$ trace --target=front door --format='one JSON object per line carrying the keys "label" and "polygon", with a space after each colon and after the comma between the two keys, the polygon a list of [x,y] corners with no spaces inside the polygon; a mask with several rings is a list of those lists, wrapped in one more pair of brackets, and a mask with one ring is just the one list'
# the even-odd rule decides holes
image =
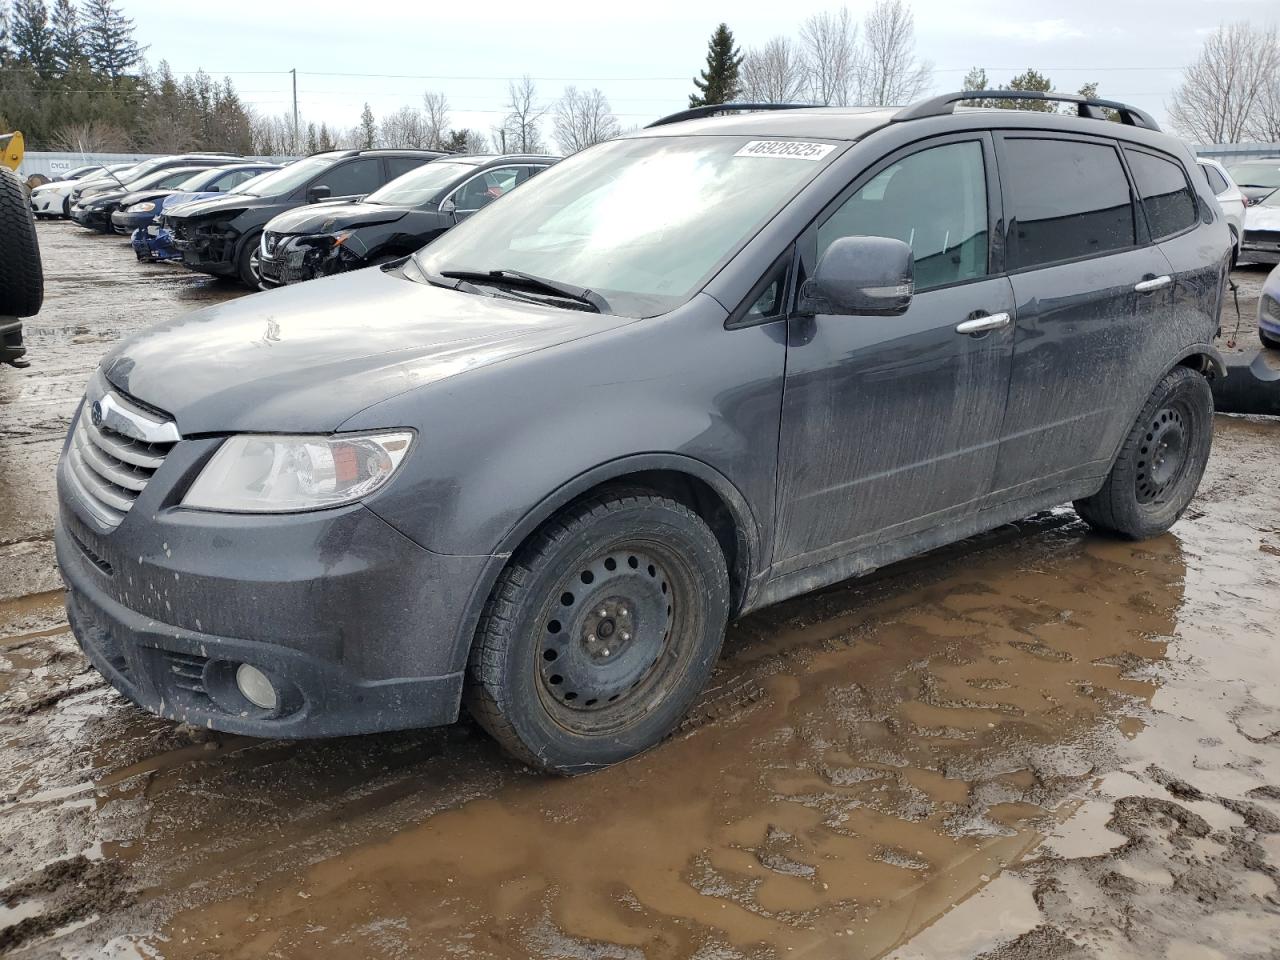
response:
{"label": "front door", "polygon": [[[991,139],[980,133],[950,137],[911,147],[878,164],[851,186],[801,239],[802,266],[809,275],[821,254],[838,236],[873,235],[902,239],[915,253],[915,296],[906,314],[895,317],[820,316],[790,319],[779,455],[777,562],[784,571],[814,564],[969,513],[991,487],[1010,374],[1013,302],[1009,280],[992,272],[991,242],[1000,216]],[[995,327],[974,334],[957,330],[961,323],[991,317]]]}

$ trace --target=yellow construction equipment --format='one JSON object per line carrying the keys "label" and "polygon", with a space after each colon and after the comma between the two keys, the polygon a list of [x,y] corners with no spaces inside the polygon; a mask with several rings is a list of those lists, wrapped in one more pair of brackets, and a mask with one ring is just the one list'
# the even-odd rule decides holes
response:
{"label": "yellow construction equipment", "polygon": [[23,159],[25,147],[23,134],[18,131],[7,134],[0,134],[0,166],[6,167],[11,170],[16,171]]}

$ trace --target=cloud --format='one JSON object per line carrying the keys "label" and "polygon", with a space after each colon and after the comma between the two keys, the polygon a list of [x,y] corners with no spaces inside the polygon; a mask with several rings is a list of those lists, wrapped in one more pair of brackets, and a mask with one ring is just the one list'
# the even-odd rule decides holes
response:
{"label": "cloud", "polygon": [[997,21],[988,28],[989,32],[999,37],[1013,39],[1026,43],[1041,44],[1057,40],[1081,38],[1085,35],[1083,31],[1073,26],[1066,19],[1046,19],[1027,22]]}

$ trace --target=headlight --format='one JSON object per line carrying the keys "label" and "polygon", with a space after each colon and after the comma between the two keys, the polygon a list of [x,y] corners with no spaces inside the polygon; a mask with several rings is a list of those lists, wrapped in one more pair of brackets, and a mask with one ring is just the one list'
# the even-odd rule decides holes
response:
{"label": "headlight", "polygon": [[142,202],[133,205],[128,208],[128,212],[135,213],[140,213],[149,212],[155,210],[156,206],[155,202]]}
{"label": "headlight", "polygon": [[383,486],[403,462],[415,435],[409,430],[359,435],[310,436],[239,435],[228,438],[202,471],[182,501],[185,507],[232,512],[293,512],[331,507],[359,500]]}

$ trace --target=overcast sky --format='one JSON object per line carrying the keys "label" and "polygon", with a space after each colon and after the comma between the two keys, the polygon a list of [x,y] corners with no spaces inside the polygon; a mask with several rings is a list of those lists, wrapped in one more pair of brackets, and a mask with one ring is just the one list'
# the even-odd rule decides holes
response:
{"label": "overcast sky", "polygon": [[[290,68],[298,68],[298,104],[304,120],[353,127],[366,100],[379,116],[406,104],[420,105],[423,90],[442,90],[450,101],[454,124],[488,132],[504,113],[507,79],[527,73],[535,77],[540,97],[550,104],[567,84],[603,90],[624,126],[638,125],[685,106],[694,73],[701,67],[710,33],[725,18],[743,50],[779,34],[795,35],[804,17],[838,4],[805,1],[737,0],[732,3],[654,0],[639,3],[569,0],[547,3],[488,0],[424,3],[312,0],[305,4],[223,0],[216,4],[160,4],[123,0],[151,62],[167,59],[177,73],[203,68],[216,76],[231,75],[244,100],[260,112],[281,113],[291,110]],[[1274,25],[1280,17],[1277,0],[1076,0],[1073,4],[1043,0],[914,0],[918,55],[933,62],[935,91],[956,89],[969,66],[983,66],[998,85],[1030,65],[1049,75],[1057,89],[1075,91],[1084,81],[1098,81],[1101,95],[1135,103],[1162,118],[1183,66],[1196,56],[1205,33],[1232,19]],[[849,4],[857,20],[871,4]],[[324,76],[335,73],[397,76]]]}

